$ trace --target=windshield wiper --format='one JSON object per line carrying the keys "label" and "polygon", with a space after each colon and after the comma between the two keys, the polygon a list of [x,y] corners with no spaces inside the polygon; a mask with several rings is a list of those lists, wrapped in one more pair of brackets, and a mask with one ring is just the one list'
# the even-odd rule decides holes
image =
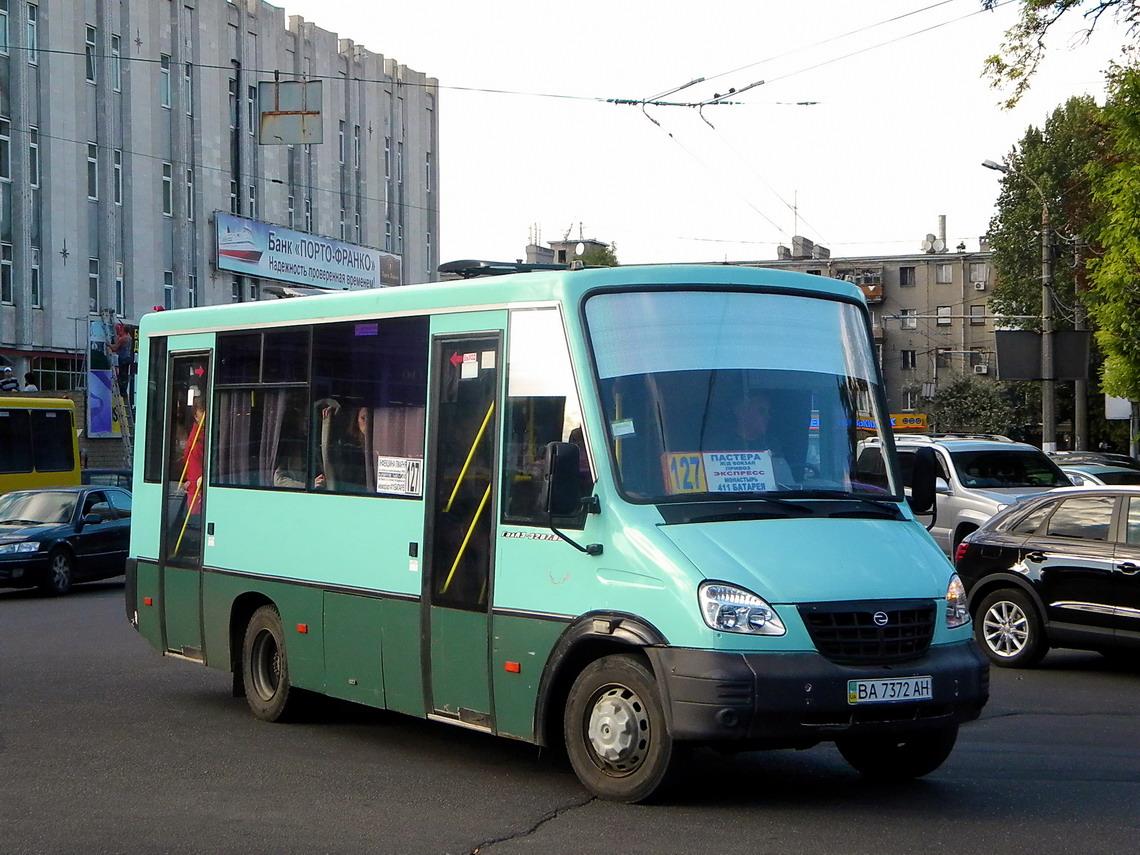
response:
{"label": "windshield wiper", "polygon": [[10,525],[14,524],[35,525],[43,524],[42,521],[17,518],[0,520],[0,525]]}
{"label": "windshield wiper", "polygon": [[837,490],[811,490],[805,497],[812,498],[834,499],[859,502],[882,510],[889,513],[893,517],[900,517],[899,506],[887,501],[860,496]]}
{"label": "windshield wiper", "polygon": [[762,502],[789,513],[780,516],[814,516],[814,509],[807,505],[784,498],[759,495],[745,497],[738,497],[733,501],[707,513],[693,513],[685,515],[685,522],[711,522],[748,520],[771,516],[751,505],[756,502]]}

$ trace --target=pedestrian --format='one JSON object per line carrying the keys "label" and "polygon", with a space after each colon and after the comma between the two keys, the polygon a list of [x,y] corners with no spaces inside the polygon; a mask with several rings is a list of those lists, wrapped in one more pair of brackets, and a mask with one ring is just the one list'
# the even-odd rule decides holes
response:
{"label": "pedestrian", "polygon": [[20,387],[19,382],[14,375],[10,367],[5,366],[0,374],[0,392],[8,393],[20,391]]}
{"label": "pedestrian", "polygon": [[24,381],[24,392],[38,392],[39,390],[38,386],[35,382],[34,374],[30,372],[25,374]]}

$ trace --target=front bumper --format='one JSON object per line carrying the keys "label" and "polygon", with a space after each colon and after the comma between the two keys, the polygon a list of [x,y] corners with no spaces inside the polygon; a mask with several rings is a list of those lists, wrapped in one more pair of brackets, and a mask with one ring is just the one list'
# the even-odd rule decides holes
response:
{"label": "front bumper", "polygon": [[47,575],[49,564],[46,553],[27,553],[14,555],[0,556],[0,587],[24,587],[37,584]]}
{"label": "front bumper", "polygon": [[[666,704],[670,733],[677,740],[706,742],[745,743],[752,747],[805,747],[848,734],[882,732],[902,733],[933,729],[977,719],[989,696],[989,664],[972,641],[931,647],[921,659],[888,665],[838,665],[813,652],[781,653],[742,653],[666,647],[647,648]],[[848,680],[931,676],[933,698],[924,701],[849,705]]]}

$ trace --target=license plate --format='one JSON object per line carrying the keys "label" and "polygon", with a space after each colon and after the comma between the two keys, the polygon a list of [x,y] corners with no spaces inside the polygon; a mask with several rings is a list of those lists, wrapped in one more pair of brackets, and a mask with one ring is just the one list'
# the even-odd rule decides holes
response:
{"label": "license plate", "polygon": [[932,699],[932,678],[928,676],[916,676],[914,677],[885,679],[855,680],[848,681],[848,701],[850,705],[868,703],[889,703]]}

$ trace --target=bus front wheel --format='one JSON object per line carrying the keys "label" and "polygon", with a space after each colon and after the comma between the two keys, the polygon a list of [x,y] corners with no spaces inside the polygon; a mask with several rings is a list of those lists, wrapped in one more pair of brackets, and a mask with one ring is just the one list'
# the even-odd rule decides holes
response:
{"label": "bus front wheel", "polygon": [[631,655],[619,654],[598,659],[583,669],[574,682],[569,694],[565,711],[564,731],[567,753],[575,772],[586,787],[601,798],[628,803],[647,802],[669,782],[679,751],[667,731],[663,706],[654,676],[641,660]]}
{"label": "bus front wheel", "polygon": [[282,624],[276,607],[266,604],[255,611],[246,627],[243,645],[243,680],[247,701],[254,715],[259,719],[270,722],[284,720],[293,709],[296,699],[291,697],[295,692],[291,686]]}

